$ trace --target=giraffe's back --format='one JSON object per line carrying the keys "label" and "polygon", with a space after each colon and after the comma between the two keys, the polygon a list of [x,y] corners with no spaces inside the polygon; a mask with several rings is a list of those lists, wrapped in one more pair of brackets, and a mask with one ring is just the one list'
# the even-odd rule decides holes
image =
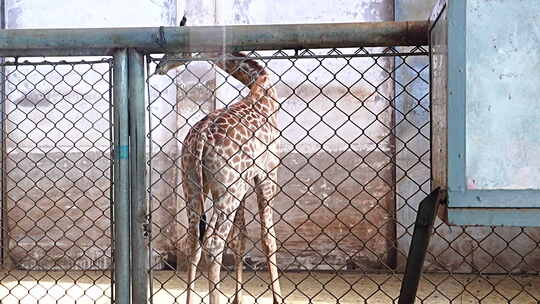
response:
{"label": "giraffe's back", "polygon": [[203,149],[202,156],[203,173],[205,182],[212,180],[228,186],[240,179],[249,182],[257,175],[271,170],[277,166],[277,156],[271,147],[277,145],[276,139],[278,134],[275,124],[275,115],[268,115],[266,110],[243,99],[227,108],[217,110],[209,114],[194,125],[184,140],[182,155],[184,170],[190,167],[193,162],[189,161],[198,154],[194,149]]}

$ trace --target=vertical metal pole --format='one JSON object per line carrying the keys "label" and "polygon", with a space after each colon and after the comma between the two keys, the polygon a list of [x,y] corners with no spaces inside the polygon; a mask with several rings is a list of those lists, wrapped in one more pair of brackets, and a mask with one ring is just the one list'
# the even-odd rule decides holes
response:
{"label": "vertical metal pole", "polygon": [[[0,117],[1,121],[0,123],[1,149],[0,153],[2,158],[1,160],[0,189],[1,193],[0,194],[1,199],[0,204],[0,235],[1,241],[0,243],[2,248],[0,251],[1,256],[0,259],[0,269],[4,268],[6,269],[10,267],[9,254],[9,237],[8,216],[7,193],[6,181],[7,177],[6,170],[7,149],[6,144],[6,139],[7,135],[5,125],[6,127],[6,95],[6,68],[3,64],[5,63],[5,59],[3,56],[0,60],[0,86],[0,112],[1,110]],[[5,0],[0,0],[0,29],[6,29],[6,13]]]}
{"label": "vertical metal pole", "polygon": [[114,237],[115,281],[114,291],[115,297],[114,302],[118,304],[130,304],[130,243],[129,239],[130,225],[130,205],[129,162],[130,158],[129,151],[128,82],[128,60],[126,48],[115,52],[114,57],[113,80],[114,142],[114,210],[113,210],[115,226],[114,225],[115,233]]}
{"label": "vertical metal pole", "polygon": [[[147,153],[150,159],[147,164],[146,168],[149,173],[147,177],[147,181],[148,185],[151,185],[152,177],[152,161],[151,161],[153,153],[152,148],[153,143],[152,136],[152,132],[148,132],[148,134],[146,137],[149,143]],[[148,265],[150,265],[148,270],[149,282],[149,304],[154,304],[153,298],[154,294],[153,282],[152,261],[152,256],[150,253],[148,256]],[[148,130],[152,130],[151,110],[149,102],[147,109],[147,113],[148,117],[147,122]],[[152,235],[152,230],[148,229],[147,233],[148,243],[148,252],[152,253],[151,243],[153,238]],[[152,188],[153,187],[149,186],[147,192],[147,202],[148,206],[153,206],[152,201]],[[151,58],[148,55],[146,58],[146,69],[147,75],[152,75],[150,69]],[[150,94],[150,76],[147,76],[145,83],[146,85],[146,93],[149,98]],[[153,222],[152,219],[152,212],[149,212],[147,217],[149,225]]]}
{"label": "vertical metal pole", "polygon": [[391,97],[389,101],[390,105],[390,131],[389,146],[391,158],[391,182],[392,180],[391,189],[392,196],[390,204],[388,206],[388,211],[391,215],[392,221],[391,230],[390,234],[392,238],[391,240],[387,240],[388,244],[388,257],[387,264],[391,269],[395,269],[397,266],[398,242],[397,229],[397,205],[398,200],[397,189],[397,158],[396,139],[397,135],[396,116],[396,109],[397,105],[396,101],[397,97],[396,90],[396,57],[390,57],[388,62],[389,68],[391,72],[390,76],[394,81],[390,83],[392,87],[390,95]]}
{"label": "vertical metal pole", "polygon": [[134,304],[142,304],[147,302],[148,296],[148,255],[145,237],[147,227],[147,207],[145,194],[146,192],[146,181],[145,176],[146,172],[145,129],[145,94],[144,59],[143,55],[134,49],[129,49],[129,106],[130,124],[129,128],[130,136],[130,153],[134,156],[130,158],[131,164],[131,216],[132,280],[132,299]]}
{"label": "vertical metal pole", "polygon": [[436,188],[433,192],[428,195],[420,204],[418,210],[412,239],[406,266],[406,268],[401,287],[398,304],[412,304],[414,303],[425,258],[431,235],[434,222],[439,204],[440,194],[440,188]]}

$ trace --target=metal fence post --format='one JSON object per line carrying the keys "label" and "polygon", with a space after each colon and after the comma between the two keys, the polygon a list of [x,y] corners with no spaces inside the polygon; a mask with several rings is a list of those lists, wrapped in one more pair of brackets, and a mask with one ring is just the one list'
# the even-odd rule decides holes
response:
{"label": "metal fence post", "polygon": [[115,269],[115,303],[122,304],[130,304],[130,272],[129,268],[130,256],[130,251],[129,232],[130,228],[129,181],[129,144],[128,111],[128,76],[127,53],[126,49],[115,51],[114,58],[113,83],[114,105],[114,189],[114,203],[115,239],[114,247]]}
{"label": "metal fence post", "polygon": [[[5,127],[6,121],[5,113],[6,103],[6,69],[4,64],[5,62],[5,58],[1,56],[0,61],[0,87],[0,120],[1,118],[0,127],[0,136],[1,162],[0,169],[1,171],[0,176],[1,180],[0,185],[0,242],[1,246],[0,255],[0,269],[9,269],[11,262],[9,259],[9,240],[8,231],[9,231],[7,223],[8,219],[7,213],[8,209],[7,202],[6,179],[6,170],[5,166],[6,154],[5,137],[6,131]],[[0,29],[4,30],[6,27],[6,5],[5,0],[0,0]]]}
{"label": "metal fence post", "polygon": [[135,49],[129,49],[129,106],[130,124],[129,128],[130,136],[130,153],[134,156],[130,158],[131,166],[131,214],[132,282],[132,299],[135,304],[142,303],[146,303],[148,298],[148,248],[145,238],[148,222],[147,218],[146,187],[145,172],[146,174],[145,138],[146,134],[145,129],[145,89],[144,66],[144,56]]}

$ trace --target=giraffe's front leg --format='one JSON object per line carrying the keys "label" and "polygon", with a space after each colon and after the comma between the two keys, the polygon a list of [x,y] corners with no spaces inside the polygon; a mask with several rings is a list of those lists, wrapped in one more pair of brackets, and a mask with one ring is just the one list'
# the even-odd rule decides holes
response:
{"label": "giraffe's front leg", "polygon": [[199,262],[201,257],[201,253],[202,249],[200,244],[198,227],[201,219],[200,213],[192,211],[188,211],[189,215],[189,223],[187,235],[188,249],[188,274],[187,289],[186,304],[194,304],[195,283],[196,279],[197,266]]}
{"label": "giraffe's front leg", "polygon": [[274,227],[273,216],[272,201],[277,193],[277,175],[274,170],[274,173],[270,173],[265,179],[255,178],[256,186],[257,198],[261,223],[261,238],[264,251],[266,255],[271,281],[271,288],[273,296],[273,300],[274,304],[279,304],[283,303],[280,286],[276,255],[277,247],[276,235]]}

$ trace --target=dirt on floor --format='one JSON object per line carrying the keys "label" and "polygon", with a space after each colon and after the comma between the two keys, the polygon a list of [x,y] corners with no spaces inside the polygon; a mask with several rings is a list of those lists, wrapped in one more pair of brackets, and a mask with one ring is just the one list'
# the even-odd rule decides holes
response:
{"label": "dirt on floor", "polygon": [[[291,304],[315,303],[319,304],[350,303],[365,303],[376,304],[397,303],[401,282],[401,274],[370,274],[301,272],[299,273],[283,273],[280,278],[282,293],[286,303]],[[48,303],[69,304],[111,303],[111,273],[98,271],[86,272],[71,271],[66,272],[2,271],[0,275],[0,304],[21,303]],[[422,277],[419,288],[417,303],[437,304],[442,303],[540,303],[540,276],[500,275],[427,274]],[[154,273],[152,302],[156,304],[185,303],[185,273],[178,273],[171,271],[160,271]],[[269,278],[266,272],[244,272],[244,304],[273,304],[268,285]],[[235,283],[233,272],[224,272],[221,286],[223,304],[232,302]],[[201,273],[196,288],[195,303],[208,303],[207,281]]]}

